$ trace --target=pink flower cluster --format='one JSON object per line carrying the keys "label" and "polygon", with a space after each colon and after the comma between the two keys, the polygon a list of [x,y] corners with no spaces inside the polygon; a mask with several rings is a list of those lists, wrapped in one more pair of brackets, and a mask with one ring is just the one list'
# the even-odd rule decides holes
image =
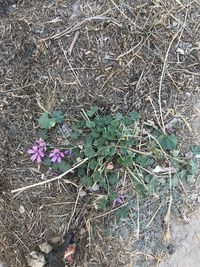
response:
{"label": "pink flower cluster", "polygon": [[[46,147],[46,143],[41,139],[38,140],[37,139],[35,143],[28,151],[29,156],[30,154],[30,159],[33,161],[38,161],[36,162],[41,163],[45,156],[45,153],[47,149]],[[72,151],[71,150],[67,150],[62,152],[59,148],[53,148],[53,149],[48,156],[51,160],[51,162],[56,163],[60,163],[65,156],[69,157],[72,155]]]}
{"label": "pink flower cluster", "polygon": [[41,162],[45,155],[46,147],[46,146],[45,142],[41,139],[39,140],[37,140],[33,146],[28,150],[28,154],[31,156],[31,160],[33,161],[37,161],[39,163]]}

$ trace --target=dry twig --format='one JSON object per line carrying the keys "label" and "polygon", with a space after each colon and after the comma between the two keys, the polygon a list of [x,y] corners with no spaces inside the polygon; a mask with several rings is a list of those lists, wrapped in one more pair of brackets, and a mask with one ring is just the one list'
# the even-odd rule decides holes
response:
{"label": "dry twig", "polygon": [[[67,171],[55,177],[48,180],[47,180],[40,182],[30,185],[20,188],[12,190],[11,189],[11,193],[16,193],[24,191],[28,189],[43,185],[62,178],[63,177],[67,174],[73,171],[88,160],[88,158],[86,158],[80,162],[73,167]],[[65,182],[69,183],[75,186],[76,187],[80,187],[74,183],[70,181],[65,179]]]}

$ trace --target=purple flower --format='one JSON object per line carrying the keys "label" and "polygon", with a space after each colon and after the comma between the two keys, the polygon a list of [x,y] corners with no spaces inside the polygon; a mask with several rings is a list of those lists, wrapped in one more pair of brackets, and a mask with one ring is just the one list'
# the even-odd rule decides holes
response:
{"label": "purple flower", "polygon": [[36,162],[40,163],[45,155],[44,154],[43,148],[39,147],[36,145],[33,146],[28,150],[28,154],[31,155],[31,160],[34,161],[38,161]]}
{"label": "purple flower", "polygon": [[117,204],[122,205],[124,204],[125,195],[119,194],[117,198],[115,199],[114,200],[112,204],[113,209]]}
{"label": "purple flower", "polygon": [[39,163],[41,162],[45,155],[44,156],[45,149],[46,151],[46,146],[45,142],[41,139],[37,140],[36,140],[34,145],[28,150],[28,154],[31,155],[31,160],[33,161],[37,161]]}
{"label": "purple flower", "polygon": [[54,148],[49,155],[49,158],[50,156],[52,162],[55,163],[60,163],[63,157],[65,156],[63,152],[61,152],[59,148]]}
{"label": "purple flower", "polygon": [[42,148],[45,152],[46,148],[46,143],[44,142],[42,138],[38,139],[40,140],[36,140],[36,142],[35,142],[38,147],[38,148]]}
{"label": "purple flower", "polygon": [[64,153],[67,157],[71,157],[72,155],[72,150],[68,150],[70,149],[66,150],[65,149]]}

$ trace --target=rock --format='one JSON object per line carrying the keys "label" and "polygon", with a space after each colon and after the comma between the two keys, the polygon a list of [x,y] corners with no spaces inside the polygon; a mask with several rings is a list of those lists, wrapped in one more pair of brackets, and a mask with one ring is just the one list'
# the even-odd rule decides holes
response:
{"label": "rock", "polygon": [[29,267],[44,267],[45,263],[46,263],[44,255],[35,251],[34,251],[30,253],[27,258],[27,262]]}
{"label": "rock", "polygon": [[25,213],[25,209],[23,205],[20,205],[19,210],[19,211],[21,214]]}
{"label": "rock", "polygon": [[39,245],[40,250],[46,254],[47,254],[52,250],[52,246],[46,242],[43,243]]}
{"label": "rock", "polygon": [[0,267],[8,267],[5,263],[0,260]]}

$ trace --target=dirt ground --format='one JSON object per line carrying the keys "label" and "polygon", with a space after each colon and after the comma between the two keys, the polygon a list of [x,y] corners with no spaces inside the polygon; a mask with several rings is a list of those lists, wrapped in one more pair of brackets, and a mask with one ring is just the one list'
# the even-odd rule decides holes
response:
{"label": "dirt ground", "polygon": [[170,258],[160,264],[159,267],[182,267],[195,266],[199,266],[200,258],[199,249],[200,251],[200,212],[198,209],[196,212],[187,218],[185,223],[175,222],[172,224],[173,236],[174,244],[176,249],[175,249],[174,253],[170,257]]}
{"label": "dirt ground", "polygon": [[[173,130],[179,135],[182,149],[186,151],[191,143],[199,143],[199,129],[195,127],[200,109],[196,102],[199,96],[200,72],[200,1],[172,0],[168,1],[150,0],[123,1],[117,0],[79,0],[46,0],[42,1],[0,0],[0,258],[7,263],[9,267],[27,267],[26,256],[42,242],[62,237],[73,212],[77,196],[77,190],[61,181],[25,191],[19,194],[12,194],[11,190],[25,186],[52,177],[52,173],[46,173],[42,169],[39,173],[27,156],[27,150],[37,137],[37,119],[43,111],[63,110],[67,122],[77,118],[82,108],[86,109],[94,103],[107,113],[138,111],[145,120],[153,121],[161,127],[176,117],[179,122]],[[169,261],[159,264],[165,253],[162,247],[159,252],[146,248],[144,255],[127,242],[125,247],[123,238],[118,240],[107,235],[105,230],[113,217],[102,216],[99,221],[94,219],[96,215],[89,200],[82,199],[77,206],[77,211],[81,211],[83,205],[87,205],[86,222],[78,234],[77,249],[74,266],[128,266],[133,267],[142,254],[142,261],[136,265],[146,267],[153,263],[160,267],[180,265],[176,258],[181,257],[186,264],[188,258],[188,266],[198,266],[198,261],[189,262],[199,246],[195,238],[198,237],[199,226],[197,217],[187,217],[191,220],[186,226],[172,225],[175,251]],[[198,197],[190,199],[190,208],[186,210],[181,201],[178,214],[190,214],[198,201]],[[186,195],[199,195],[197,184],[187,190]],[[180,237],[181,232],[185,232],[185,237]],[[181,247],[176,241],[182,242]],[[158,217],[158,222],[163,219]],[[174,213],[173,218],[178,216]],[[159,224],[158,229],[163,227]]]}
{"label": "dirt ground", "polygon": [[[199,266],[200,258],[200,253],[199,255],[200,247],[200,208],[199,210],[200,197],[199,199],[200,185],[199,180],[197,180],[196,191],[193,191],[188,197],[197,199],[197,208],[192,212],[187,214],[183,214],[182,219],[177,219],[172,221],[171,227],[172,231],[172,241],[173,247],[171,253],[172,255],[170,256],[159,265],[159,267],[178,267]],[[191,124],[193,132],[193,137],[199,145],[200,141],[199,135],[200,131],[200,126],[199,99],[197,99],[194,105],[195,115],[192,119]]]}

